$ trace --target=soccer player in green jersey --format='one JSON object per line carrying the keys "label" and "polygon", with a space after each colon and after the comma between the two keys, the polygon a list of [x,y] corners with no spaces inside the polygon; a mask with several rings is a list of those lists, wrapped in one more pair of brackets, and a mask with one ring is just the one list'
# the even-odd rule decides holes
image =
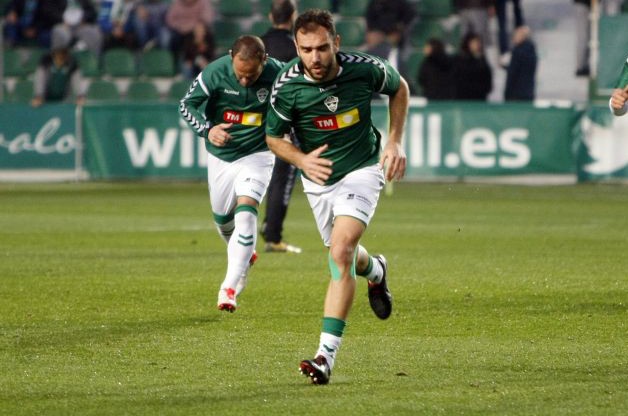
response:
{"label": "soccer player in green jersey", "polygon": [[[267,114],[266,140],[271,150],[279,157],[301,169],[303,186],[324,244],[328,247],[328,259],[331,276],[324,304],[324,313],[319,346],[314,359],[302,360],[299,370],[317,384],[328,384],[356,289],[356,274],[367,278],[369,302],[377,317],[387,320],[392,310],[392,298],[387,285],[387,262],[383,255],[371,256],[359,242],[374,213],[380,193],[386,180],[402,179],[406,165],[406,157],[401,143],[407,113],[409,93],[407,83],[388,62],[367,54],[339,52],[340,41],[331,14],[327,11],[312,9],[298,16],[294,29],[295,42],[299,56],[286,65],[275,81],[271,94],[271,108]],[[380,156],[381,135],[374,127],[371,120],[371,99],[374,92],[390,96],[388,140]],[[282,138],[292,126],[300,140],[300,149]]]}
{"label": "soccer player in green jersey", "polygon": [[618,81],[616,87],[613,91],[609,104],[610,108],[614,115],[619,116],[626,114],[628,111],[628,57],[623,67],[622,72]]}
{"label": "soccer player in green jersey", "polygon": [[[220,287],[217,304],[219,309],[232,312],[237,308],[236,298],[245,286],[248,270],[256,257],[255,250],[258,208],[266,192],[271,176],[275,157],[268,149],[265,139],[265,126],[269,97],[272,84],[281,67],[281,62],[267,57],[263,43],[258,37],[245,35],[235,41],[229,54],[218,59],[206,66],[193,82],[189,90],[180,102],[179,111],[182,117],[195,132],[205,140],[208,160],[208,188],[214,220],[220,235],[227,244],[227,256],[228,264],[225,278]],[[203,104],[206,108],[201,112]]]}

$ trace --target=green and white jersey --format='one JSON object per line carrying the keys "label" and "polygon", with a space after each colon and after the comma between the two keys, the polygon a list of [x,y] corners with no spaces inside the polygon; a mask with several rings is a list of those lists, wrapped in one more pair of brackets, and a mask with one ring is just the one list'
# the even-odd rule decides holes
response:
{"label": "green and white jersey", "polygon": [[[270,92],[274,80],[282,67],[282,63],[272,58],[268,58],[262,73],[256,82],[248,87],[241,87],[233,70],[231,57],[226,55],[210,63],[197,77],[186,94],[180,102],[179,111],[182,117],[197,134],[204,139],[207,151],[222,160],[229,162],[236,160],[252,153],[268,150],[265,140],[265,124]],[[234,123],[228,131],[232,138],[224,147],[216,147],[207,140],[209,128],[219,123]]]}
{"label": "green and white jersey", "polygon": [[293,125],[303,152],[307,153],[327,143],[329,148],[320,156],[333,161],[332,174],[325,184],[332,184],[343,178],[347,174],[360,168],[377,163],[380,150],[380,134],[373,125],[371,119],[371,99],[374,92],[392,95],[398,90],[400,83],[400,74],[386,61],[364,53],[349,53],[339,52],[337,58],[340,67],[338,75],[334,79],[324,82],[316,82],[306,76],[299,58],[290,61],[284,68],[275,81],[271,94],[271,109],[268,113],[266,131],[269,136],[282,137]]}

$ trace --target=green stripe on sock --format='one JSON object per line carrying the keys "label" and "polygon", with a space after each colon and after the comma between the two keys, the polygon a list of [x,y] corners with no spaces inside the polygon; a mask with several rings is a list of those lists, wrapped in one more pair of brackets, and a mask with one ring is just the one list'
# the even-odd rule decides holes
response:
{"label": "green stripe on sock", "polygon": [[254,235],[246,235],[238,234],[238,243],[244,246],[249,246],[253,244],[253,241]]}
{"label": "green stripe on sock", "polygon": [[328,333],[338,337],[342,337],[346,323],[345,321],[337,318],[329,317],[323,317],[322,322],[322,332]]}
{"label": "green stripe on sock", "polygon": [[258,211],[256,207],[251,205],[243,204],[241,205],[236,206],[235,211],[236,214],[240,212],[250,212],[256,216],[258,215]]}
{"label": "green stripe on sock", "polygon": [[214,220],[217,224],[222,225],[226,224],[233,220],[234,218],[234,213],[229,213],[224,215],[218,214],[214,212],[213,214]]}
{"label": "green stripe on sock", "polygon": [[372,272],[373,266],[373,261],[371,256],[368,256],[368,264],[366,268],[363,272],[359,273],[357,273],[361,276],[367,276]]}

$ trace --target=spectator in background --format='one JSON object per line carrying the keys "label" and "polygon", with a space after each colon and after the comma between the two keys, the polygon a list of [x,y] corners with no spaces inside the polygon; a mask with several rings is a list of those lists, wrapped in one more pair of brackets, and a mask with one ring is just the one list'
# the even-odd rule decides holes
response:
{"label": "spectator in background", "polygon": [[[301,253],[301,248],[287,243],[283,239],[283,224],[287,214],[288,206],[296,180],[297,170],[295,166],[279,158],[276,158],[270,183],[268,189],[265,218],[262,224],[261,233],[265,241],[265,252],[280,252]],[[272,57],[284,62],[288,62],[297,57],[297,53],[292,34],[293,25],[296,19],[296,5],[294,0],[272,0],[269,16],[272,26],[261,38],[268,54]],[[289,137],[293,143],[297,144],[298,142],[292,130]]]}
{"label": "spectator in background", "polygon": [[166,24],[171,32],[170,48],[174,56],[177,67],[183,58],[185,42],[189,42],[189,38],[194,38],[195,28],[201,24],[205,28],[196,30],[198,34],[203,30],[213,33],[211,28],[214,20],[214,10],[212,5],[209,0],[173,0],[168,9],[165,18]]}
{"label": "spectator in background", "polygon": [[576,76],[581,77],[588,77],[590,73],[589,62],[589,50],[590,28],[590,22],[589,18],[591,5],[591,0],[574,0],[574,6],[576,29]]}
{"label": "spectator in background", "polygon": [[492,88],[492,71],[484,53],[484,46],[480,36],[474,33],[467,33],[462,41],[459,53],[455,56],[453,73],[455,90],[455,98],[459,100],[480,100],[485,101]]}
{"label": "spectator in background", "polygon": [[49,53],[43,56],[40,63],[35,72],[34,77],[34,96],[30,103],[34,107],[39,107],[45,102],[63,101],[75,96],[77,104],[82,104],[84,100],[86,86],[77,63],[73,58],[67,47],[55,48]]}
{"label": "spectator in background", "polygon": [[155,46],[164,49],[169,48],[171,37],[170,31],[165,23],[165,16],[170,4],[165,0],[140,0],[135,9],[132,21],[134,31],[136,35],[138,45],[140,48],[149,49]]}
{"label": "spectator in background", "polygon": [[212,31],[206,25],[200,24],[194,27],[193,32],[193,36],[185,36],[183,39],[183,53],[182,74],[187,79],[194,79],[203,69],[208,64],[214,59],[215,51],[215,43]]}
{"label": "spectator in background", "polygon": [[51,43],[53,49],[66,47],[67,48],[73,47],[78,50],[88,49],[98,56],[102,52],[103,39],[103,35],[97,23],[97,13],[96,9],[90,0],[68,0],[63,13],[63,21],[55,25],[52,30],[52,39]]}
{"label": "spectator in background", "polygon": [[537,62],[538,60],[535,46],[530,37],[530,29],[526,26],[521,26],[514,31],[513,40],[512,58],[507,69],[507,75],[505,87],[504,98],[506,101],[519,100],[534,100],[535,94],[535,85]]}
{"label": "spectator in background", "polygon": [[6,6],[4,33],[8,44],[12,46],[23,42],[36,41],[42,48],[49,48],[51,44],[51,36],[52,28],[63,21],[63,11],[66,6],[67,0],[13,0]]}
{"label": "spectator in background", "polygon": [[515,29],[521,26],[525,23],[521,6],[520,4],[520,0],[497,0],[495,6],[498,23],[498,38],[500,57],[500,65],[507,68],[510,58],[510,40],[511,36],[508,27],[508,20],[506,12],[507,4],[510,1],[513,7],[514,27]]}
{"label": "spectator in background", "polygon": [[628,57],[624,64],[621,74],[610,99],[609,104],[612,113],[616,116],[622,116],[628,112]]}
{"label": "spectator in background", "polygon": [[[392,65],[403,73],[403,68],[400,68],[406,54],[405,49],[409,29],[416,15],[414,7],[406,0],[370,0],[366,12],[366,40],[367,52],[388,60]],[[413,78],[416,74],[408,74]]]}
{"label": "spectator in background", "polygon": [[489,26],[489,19],[494,13],[495,0],[454,0],[454,5],[460,19],[460,29],[463,36],[472,32],[477,34],[482,41],[482,45],[488,45],[490,41]]}
{"label": "spectator in background", "polygon": [[381,32],[386,36],[389,43],[395,47],[399,47],[403,46],[407,37],[407,31],[415,17],[415,10],[411,4],[406,0],[370,0],[366,11],[367,41],[370,32]]}
{"label": "spectator in background", "polygon": [[104,36],[104,49],[119,47],[131,49],[136,48],[136,42],[133,23],[135,4],[135,0],[101,0],[98,15],[98,23]]}
{"label": "spectator in background", "polygon": [[444,43],[440,39],[432,38],[427,41],[423,49],[424,58],[421,64],[418,75],[418,83],[421,87],[423,96],[429,100],[450,100],[454,99],[453,67],[453,59],[446,51]]}

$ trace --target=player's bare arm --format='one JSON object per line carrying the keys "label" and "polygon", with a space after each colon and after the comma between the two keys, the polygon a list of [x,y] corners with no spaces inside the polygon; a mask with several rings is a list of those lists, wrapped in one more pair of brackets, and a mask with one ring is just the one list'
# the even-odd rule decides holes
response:
{"label": "player's bare arm", "polygon": [[234,124],[230,123],[222,123],[213,126],[208,132],[208,141],[212,144],[217,147],[223,147],[231,139],[231,135],[226,131]]}
{"label": "player's bare arm", "polygon": [[407,117],[409,97],[409,89],[406,81],[401,77],[399,88],[394,95],[390,97],[389,104],[389,110],[390,120],[388,140],[383,150],[380,160],[380,164],[385,171],[387,181],[402,179],[404,175],[406,167],[406,155],[402,144],[405,122]]}
{"label": "player's bare arm", "polygon": [[623,89],[614,89],[613,93],[611,97],[611,107],[615,110],[622,110],[628,100],[628,85]]}
{"label": "player's bare arm", "polygon": [[323,145],[309,153],[304,153],[290,142],[285,140],[281,137],[275,137],[266,135],[266,141],[271,151],[280,158],[302,170],[305,175],[311,180],[322,186],[332,173],[332,161],[319,157],[328,147],[328,145]]}

